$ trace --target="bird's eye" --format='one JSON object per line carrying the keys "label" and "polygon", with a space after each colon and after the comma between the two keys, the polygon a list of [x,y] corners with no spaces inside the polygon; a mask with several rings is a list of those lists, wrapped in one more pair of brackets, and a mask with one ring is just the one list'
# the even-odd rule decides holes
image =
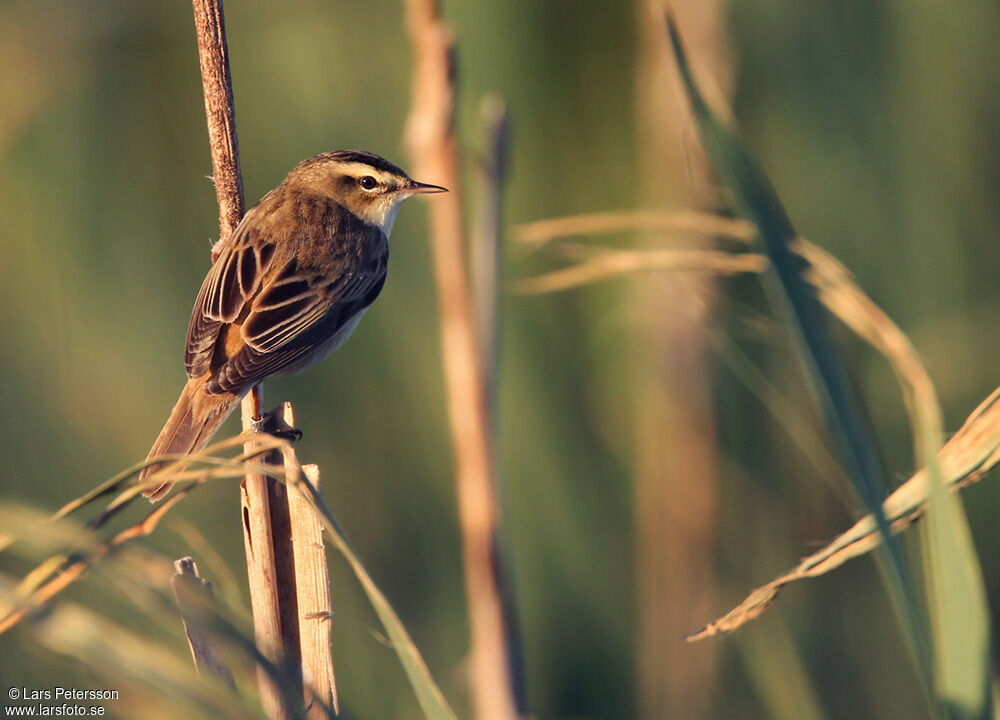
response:
{"label": "bird's eye", "polygon": [[372,190],[376,187],[377,183],[376,179],[371,176],[363,176],[359,181],[359,183],[363,189],[368,190]]}

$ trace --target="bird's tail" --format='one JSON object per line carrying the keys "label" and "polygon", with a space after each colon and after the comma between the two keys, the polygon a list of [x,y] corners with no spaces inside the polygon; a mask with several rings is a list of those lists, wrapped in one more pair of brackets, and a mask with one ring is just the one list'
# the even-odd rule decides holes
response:
{"label": "bird's tail", "polygon": [[[242,396],[231,393],[209,394],[204,391],[204,382],[201,378],[188,381],[169,417],[147,457],[147,461],[163,455],[184,455],[197,452],[208,442],[239,402]],[[143,493],[151,502],[157,502],[172,488],[173,482],[148,490]],[[140,473],[140,482],[164,466],[164,462],[148,466]]]}

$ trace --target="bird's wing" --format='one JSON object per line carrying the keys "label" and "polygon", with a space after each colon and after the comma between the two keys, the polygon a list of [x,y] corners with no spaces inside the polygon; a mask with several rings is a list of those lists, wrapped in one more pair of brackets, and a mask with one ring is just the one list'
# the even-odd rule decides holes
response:
{"label": "bird's wing", "polygon": [[[280,240],[267,234],[257,223],[242,222],[203,282],[189,326],[186,361],[188,375],[193,378],[211,372],[205,388],[210,392],[235,392],[255,384],[270,375],[292,368],[326,343],[358,312],[375,300],[384,283],[388,259],[388,245],[373,247],[353,235],[369,229],[343,222],[331,208],[320,221],[324,237],[340,235],[344,248],[350,248],[316,265],[315,258],[303,265],[275,248]],[[285,242],[312,242],[316,238],[286,238]]]}
{"label": "bird's wing", "polygon": [[274,255],[275,245],[255,236],[248,220],[249,214],[238,227],[205,278],[194,306],[188,330],[185,355],[186,370],[190,378],[200,377],[210,370],[217,342],[225,324],[237,321],[260,288]]}
{"label": "bird's wing", "polygon": [[384,253],[334,278],[298,273],[293,260],[272,284],[267,282],[253,302],[252,308],[241,328],[244,345],[232,354],[210,381],[207,388],[210,392],[233,392],[259,382],[268,376],[293,368],[327,343],[350,319],[373,302],[384,284],[388,254]]}
{"label": "bird's wing", "polygon": [[334,207],[312,203],[311,208],[319,208],[318,224],[325,238],[339,235],[344,247],[359,250],[338,252],[335,260],[328,258],[317,265],[315,258],[300,265],[281,243],[311,243],[318,238],[277,238],[252,219],[256,208],[246,215],[207,275],[194,308],[187,336],[186,363],[188,377],[200,377],[211,371],[205,389],[210,392],[235,392],[257,383],[268,376],[292,368],[330,340],[355,315],[375,300],[384,283],[388,259],[388,245],[372,248],[354,235],[368,229],[345,222]]}

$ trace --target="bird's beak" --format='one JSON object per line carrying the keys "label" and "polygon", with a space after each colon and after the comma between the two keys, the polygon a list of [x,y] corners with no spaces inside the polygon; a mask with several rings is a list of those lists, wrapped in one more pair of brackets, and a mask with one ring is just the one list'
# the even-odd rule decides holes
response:
{"label": "bird's beak", "polygon": [[410,195],[417,194],[430,194],[435,193],[448,192],[448,189],[440,186],[412,181],[411,184],[405,188],[405,192]]}

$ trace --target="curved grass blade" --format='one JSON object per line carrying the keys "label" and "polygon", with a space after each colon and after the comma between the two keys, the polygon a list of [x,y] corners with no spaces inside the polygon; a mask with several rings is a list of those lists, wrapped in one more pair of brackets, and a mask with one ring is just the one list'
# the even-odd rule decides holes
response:
{"label": "curved grass blade", "polygon": [[917,663],[925,692],[933,685],[933,667],[923,623],[906,566],[882,509],[886,473],[870,422],[856,393],[851,376],[830,331],[827,315],[803,274],[808,264],[790,248],[797,235],[772,186],[734,134],[715,117],[695,83],[676,25],[668,14],[667,25],[670,41],[704,146],[715,171],[733,193],[740,211],[754,222],[774,270],[769,286],[796,337],[825,421],[846,471],[865,506],[874,517],[883,541],[879,551],[880,562],[893,604],[902,622],[905,637]]}
{"label": "curved grass blade", "polygon": [[456,717],[430,673],[423,659],[398,616],[351,548],[325,501],[298,465],[297,472],[289,471],[285,480],[291,485],[290,492],[299,492],[316,511],[334,547],[344,556],[368,597],[385,630],[409,680],[424,714],[430,720],[456,720]]}
{"label": "curved grass blade", "polygon": [[[933,516],[934,489],[942,487],[940,477],[951,494],[980,479],[1000,461],[1000,387],[987,397],[932,460],[926,456],[940,440],[941,421],[932,383],[913,347],[895,324],[859,289],[845,269],[823,250],[800,239],[796,248],[813,266],[807,277],[817,288],[824,305],[859,336],[886,357],[900,381],[911,417],[917,461],[925,466],[893,492],[882,506],[894,532],[900,532],[914,522],[926,511]],[[940,564],[948,557],[947,568],[932,566],[927,575],[936,579],[929,591],[950,590],[945,602],[960,603],[961,610],[951,612],[952,622],[961,623],[955,631],[935,634],[941,657],[937,664],[938,688],[952,688],[940,693],[946,697],[982,697],[985,692],[989,632],[985,596],[975,555],[969,540],[964,514],[952,520],[949,532],[953,537],[937,543]],[[795,568],[752,592],[739,606],[687,638],[693,641],[734,630],[762,614],[788,583],[826,573],[879,545],[880,537],[873,517],[869,514],[820,550],[806,557]],[[946,577],[952,570],[965,577]],[[977,717],[974,703],[970,715]]]}
{"label": "curved grass blade", "polygon": [[[922,525],[935,644],[935,670],[938,693],[943,699],[944,712],[956,717],[979,717],[989,709],[989,616],[982,576],[961,503],[949,494],[976,481],[1000,460],[1000,388],[988,397],[944,447],[941,413],[933,383],[908,337],[865,294],[848,271],[832,255],[800,238],[791,246],[810,266],[805,276],[826,308],[888,360],[901,385],[912,428],[917,466],[922,468],[885,500],[882,511],[896,534],[927,513],[931,519]],[[690,642],[733,631],[762,614],[787,584],[831,571],[843,563],[879,546],[881,538],[874,518],[870,513],[819,551],[803,559],[795,568],[752,592],[738,607],[687,637]],[[561,244],[554,249],[582,263],[530,279],[540,292],[558,291],[641,270],[712,270],[716,263],[708,257],[690,256],[683,264],[659,251],[621,251],[603,247]],[[594,234],[646,224],[674,222],[673,215],[621,212],[595,216],[575,216],[539,222],[532,226],[532,241],[548,241],[565,234]],[[765,400],[758,371],[724,352],[720,354],[755,393]],[[743,253],[741,257],[762,262],[746,269],[757,273],[770,266],[764,257]],[[797,431],[772,407],[772,411],[795,439]],[[611,262],[624,253],[630,257],[627,268]],[[825,450],[824,446],[809,442],[812,447]],[[683,256],[691,251],[673,251]]]}
{"label": "curved grass blade", "polygon": [[[113,591],[134,605],[146,618],[142,635],[117,627],[113,610],[86,610],[64,599],[45,612],[30,615],[31,636],[43,646],[75,658],[108,677],[125,684],[129,701],[154,703],[161,714],[122,709],[124,717],[248,717],[261,712],[258,699],[238,686],[219,683],[218,678],[200,676],[186,654],[158,644],[148,631],[151,625],[168,632],[177,628],[177,603],[169,559],[135,545],[118,545],[113,553],[105,554],[90,582]],[[239,609],[199,594],[186,603],[185,620],[194,624],[230,653],[264,667],[288,699],[292,708],[300,698],[288,676],[260,655],[247,622],[239,617]],[[53,522],[37,509],[14,502],[0,501],[0,521],[15,528],[23,541],[15,545],[17,555],[27,560],[65,545],[68,538],[73,546],[100,547],[103,539],[92,530],[65,519]],[[29,611],[41,605],[36,591],[23,579],[18,585],[0,579],[0,604]],[[223,711],[221,705],[203,715],[185,705],[204,695],[220,701],[235,692],[244,708]],[[83,633],[57,618],[79,618],[83,613],[91,618],[85,624],[101,628]],[[184,678],[207,684],[203,691],[180,688]],[[59,558],[49,558],[39,567],[46,567]]]}
{"label": "curved grass blade", "polygon": [[943,419],[934,386],[915,348],[902,331],[863,293],[843,266],[819,247],[799,242],[796,248],[811,265],[810,280],[817,288],[824,304],[889,360],[902,388],[912,427],[917,465],[923,465],[927,490],[927,519],[922,532],[926,581],[934,644],[936,690],[947,714],[955,718],[985,718],[990,708],[990,623],[982,572],[962,505],[957,497],[948,493],[938,457],[943,437]]}
{"label": "curved grass blade", "polygon": [[992,695],[990,685],[990,624],[982,573],[964,510],[958,497],[947,492],[939,477],[931,476],[925,535],[925,558],[928,568],[930,606],[935,645],[937,691],[950,717],[963,720],[984,720],[992,716]]}
{"label": "curved grass blade", "polygon": [[[57,546],[74,545],[78,548],[70,554],[58,553],[40,564],[22,584],[18,593],[0,596],[0,633],[21,621],[29,611],[50,600],[82,575],[97,562],[105,559],[110,551],[137,537],[149,534],[165,514],[193,487],[236,471],[241,474],[248,461],[245,456],[235,460],[210,457],[203,451],[197,459],[214,467],[195,473],[193,479],[180,472],[170,475],[162,470],[145,485],[128,485],[119,480],[116,487],[120,492],[102,515],[130,500],[148,484],[156,484],[159,478],[185,479],[178,489],[138,524],[121,531],[110,539],[102,542],[93,535],[93,521],[82,531],[67,537],[58,537]],[[362,586],[387,633],[425,716],[430,720],[457,720],[455,716],[398,616],[348,544],[328,507],[297,465],[286,474],[283,470],[263,465],[253,469],[283,482],[288,482],[300,492],[317,511],[332,543],[345,558]],[[59,519],[26,523],[24,516],[3,516],[4,503],[0,503],[0,525],[13,529],[12,536],[39,535],[51,543],[55,532],[69,532]],[[89,493],[73,504],[74,509],[97,498],[97,494]],[[288,446],[287,441],[274,439],[273,446],[282,449]],[[218,447],[228,447],[229,440]],[[103,497],[109,490],[98,494]]]}

